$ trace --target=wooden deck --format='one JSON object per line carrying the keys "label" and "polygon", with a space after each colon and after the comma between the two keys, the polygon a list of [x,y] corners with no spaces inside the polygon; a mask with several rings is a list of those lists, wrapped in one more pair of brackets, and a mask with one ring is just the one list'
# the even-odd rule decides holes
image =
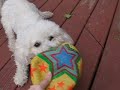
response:
{"label": "wooden deck", "polygon": [[[84,62],[83,74],[76,87],[75,90],[120,90],[120,0],[29,0],[34,3],[35,3],[37,7],[43,11],[48,10],[54,12],[54,17],[50,20],[52,20],[59,24],[63,28],[71,35],[75,42],[75,44],[79,50],[83,58]],[[14,58],[11,58],[12,53],[8,51],[7,43],[7,39],[1,24],[0,27],[0,90],[27,90],[29,87],[31,83],[30,78],[28,82],[25,86],[21,87],[17,87],[14,83],[13,80],[13,76],[15,72],[16,67],[14,63]],[[69,19],[67,19],[63,16],[67,13],[69,13],[73,16]]]}

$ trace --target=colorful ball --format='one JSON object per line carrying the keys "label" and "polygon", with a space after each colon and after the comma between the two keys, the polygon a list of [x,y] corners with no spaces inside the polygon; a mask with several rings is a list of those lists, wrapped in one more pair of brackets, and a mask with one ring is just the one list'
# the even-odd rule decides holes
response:
{"label": "colorful ball", "polygon": [[33,60],[31,62],[31,79],[33,84],[35,85],[40,84],[41,81],[44,80],[45,77],[49,71],[51,72],[53,76],[52,75],[52,80],[49,85],[46,89],[47,90],[72,90],[76,84],[78,79],[81,75],[82,69],[82,59],[79,54],[78,50],[72,45],[67,43],[65,43],[60,46],[56,48],[51,48],[51,50],[49,50],[40,54],[39,54],[33,58]]}

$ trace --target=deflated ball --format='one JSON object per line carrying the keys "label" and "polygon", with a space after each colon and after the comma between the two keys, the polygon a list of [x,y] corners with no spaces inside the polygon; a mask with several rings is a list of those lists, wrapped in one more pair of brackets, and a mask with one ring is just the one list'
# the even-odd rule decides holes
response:
{"label": "deflated ball", "polygon": [[82,67],[82,59],[79,54],[78,50],[72,45],[67,43],[65,43],[60,46],[55,48],[52,48],[49,50],[39,54],[32,59],[31,64],[31,79],[33,84],[35,85],[40,84],[40,82],[44,80],[46,75],[47,75],[49,71],[50,72],[52,73],[52,80],[49,85],[46,89],[47,90],[72,90],[76,84],[78,79],[81,75]]}

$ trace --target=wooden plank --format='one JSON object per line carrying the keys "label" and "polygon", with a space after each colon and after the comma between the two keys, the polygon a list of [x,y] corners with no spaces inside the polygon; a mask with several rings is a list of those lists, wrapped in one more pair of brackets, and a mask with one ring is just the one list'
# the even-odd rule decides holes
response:
{"label": "wooden plank", "polygon": [[101,49],[101,47],[95,40],[90,33],[86,30],[84,30],[81,36],[76,45],[76,46],[80,52],[81,55],[83,59],[83,73],[82,77],[78,83],[78,85],[77,85],[75,90],[88,90],[90,84],[92,79],[93,73],[95,70],[96,64],[98,59],[101,52],[102,47]]}
{"label": "wooden plank", "polygon": [[66,20],[64,16],[66,13],[71,13],[71,12],[74,8],[79,2],[81,0],[63,0],[63,1],[57,8],[56,10],[55,8],[54,15],[54,16],[51,20],[55,21],[57,24],[62,25],[62,23]]}
{"label": "wooden plank", "polygon": [[119,1],[119,6],[118,6],[116,14],[112,25],[110,33],[108,39],[107,44],[106,44],[104,52],[102,57],[101,62],[99,66],[99,67],[95,80],[93,84],[92,90],[120,90],[120,3]]}
{"label": "wooden plank", "polygon": [[116,8],[117,2],[119,0],[99,0],[99,2],[89,21],[87,24],[86,28],[87,28],[89,32],[90,30],[90,32],[96,39],[101,45],[101,46],[105,46],[104,45],[106,38],[107,34],[108,34],[111,23],[114,13],[114,12]]}
{"label": "wooden plank", "polygon": [[52,11],[64,0],[48,0],[48,1],[44,6],[39,9],[42,11]]}
{"label": "wooden plank", "polygon": [[7,40],[7,39],[5,35],[2,35],[0,38],[0,48]]}
{"label": "wooden plank", "polygon": [[13,77],[15,73],[15,67],[16,69],[14,62],[13,57],[0,72],[0,86],[1,90],[15,90],[16,86],[13,81]]}
{"label": "wooden plank", "polygon": [[35,4],[37,8],[39,8],[47,2],[49,0],[35,0],[33,3]]}
{"label": "wooden plank", "polygon": [[2,28],[2,30],[0,30],[0,46],[4,44],[7,39],[6,34],[5,36],[5,32]]}
{"label": "wooden plank", "polygon": [[89,2],[87,1],[86,3],[85,0],[81,0],[77,7],[75,9],[72,13],[72,17],[65,22],[62,27],[69,33],[76,43],[78,36],[79,38],[79,35],[84,27],[92,12],[94,8],[97,3],[98,0],[92,0]]}
{"label": "wooden plank", "polygon": [[[83,57],[84,61],[84,71],[83,76],[80,82],[80,86],[79,84],[77,87],[78,90],[80,89],[84,90],[88,90],[91,84],[91,80],[93,79],[94,73],[96,69],[95,69],[98,62],[99,62],[99,58],[101,54],[102,50],[102,48],[96,41],[94,37],[94,44],[95,42],[99,45],[95,46],[95,45],[88,46],[88,44],[87,44],[89,41],[85,41],[88,42],[86,43],[84,43],[82,47],[81,44],[84,42],[86,42],[84,41],[85,39],[81,37],[83,36],[81,36],[77,44],[78,44],[80,45],[79,49],[80,48],[81,53],[82,52],[81,50],[83,50],[85,56],[85,60]],[[90,22],[92,23],[87,23],[87,25],[85,27],[84,32],[87,31],[88,31],[91,37],[93,37],[95,36],[91,34],[90,31],[91,31],[95,28],[97,28],[96,24],[95,26],[95,22],[94,18],[100,18],[96,16],[93,17],[94,13],[96,12],[96,14],[100,12],[100,11],[95,11],[100,9],[98,8],[105,8],[105,6],[102,6],[103,2],[103,0],[100,0],[99,1],[91,17],[90,18],[89,22]],[[87,49],[86,51],[85,47],[93,47],[93,51],[92,49]],[[114,3],[116,2],[113,3],[114,7],[113,7],[115,10],[115,5],[118,5]],[[94,61],[89,63],[89,59],[90,59],[92,60]],[[106,31],[106,27],[104,27],[103,30]],[[110,21],[108,22],[105,23],[107,24],[111,23]],[[106,2],[108,1],[110,4],[110,2],[111,1],[106,0]],[[94,49],[94,47],[98,48],[100,49]],[[96,51],[96,50],[98,50],[97,54]],[[87,54],[87,53],[89,53],[88,57]],[[91,57],[95,57],[92,59],[91,58]],[[92,43],[93,43],[91,40],[90,41]],[[113,12],[114,12],[114,11],[112,8]],[[84,35],[84,33],[81,34]],[[86,37],[88,37],[87,34]],[[112,6],[111,3],[110,5]],[[102,7],[99,6],[101,5]],[[110,13],[113,14],[115,13]],[[111,19],[112,21],[112,16]],[[109,24],[109,26],[108,29],[110,26]],[[100,2],[102,1],[102,3]],[[96,54],[96,58],[95,56]]]}
{"label": "wooden plank", "polygon": [[3,68],[3,67],[7,62],[10,58],[12,54],[11,53],[9,50],[7,45],[9,44],[6,42],[0,47],[0,69]]}

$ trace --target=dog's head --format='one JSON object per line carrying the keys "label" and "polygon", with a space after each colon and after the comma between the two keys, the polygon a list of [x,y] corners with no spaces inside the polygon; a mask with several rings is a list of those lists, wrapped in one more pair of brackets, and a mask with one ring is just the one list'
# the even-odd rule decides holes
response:
{"label": "dog's head", "polygon": [[73,41],[71,37],[56,24],[53,22],[45,20],[41,21],[39,23],[35,24],[35,26],[30,28],[29,41],[29,46],[31,53],[36,54],[40,53],[47,50],[52,47],[55,47],[59,45],[64,42],[67,42],[73,44]]}

